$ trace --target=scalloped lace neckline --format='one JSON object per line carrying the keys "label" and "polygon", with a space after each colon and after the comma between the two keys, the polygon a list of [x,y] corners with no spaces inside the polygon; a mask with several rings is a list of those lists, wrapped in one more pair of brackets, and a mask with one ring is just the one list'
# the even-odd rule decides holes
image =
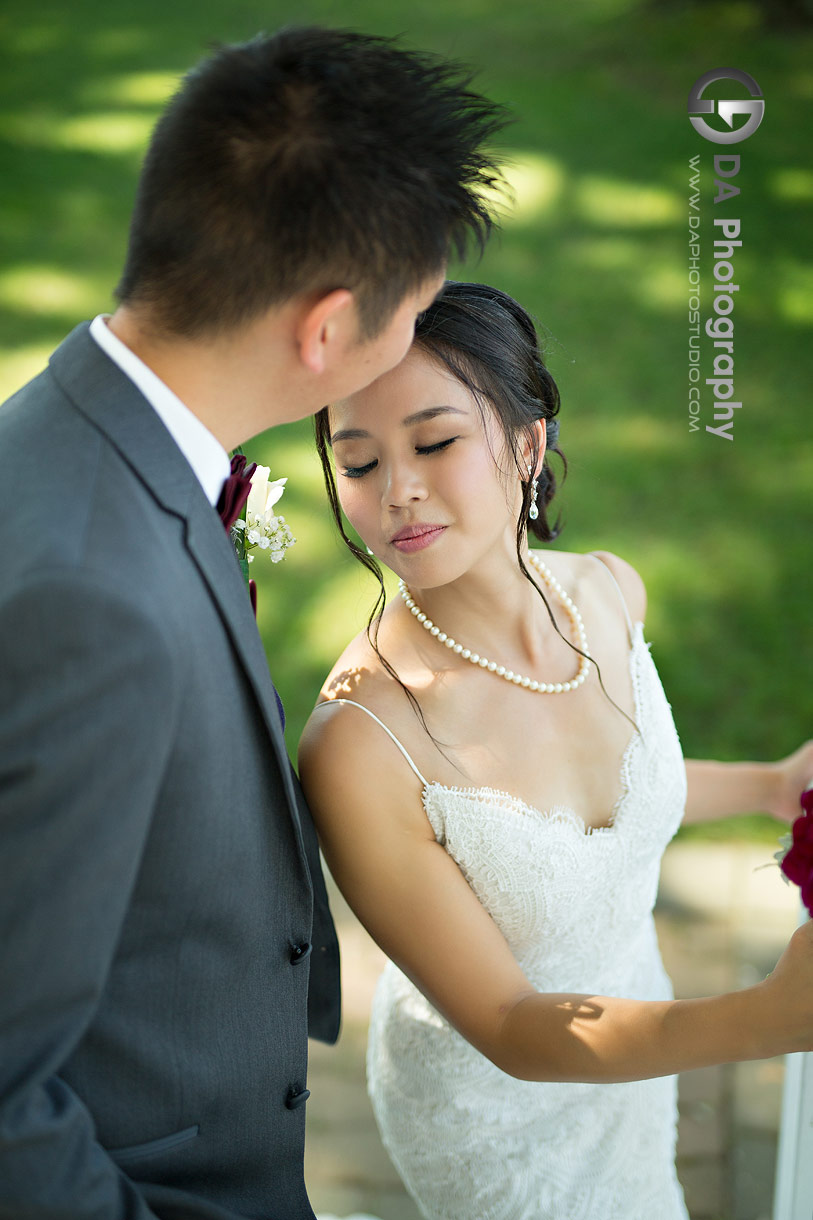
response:
{"label": "scalloped lace neckline", "polygon": [[[588,825],[580,814],[570,806],[556,805],[542,809],[507,791],[486,786],[461,787],[444,784],[438,781],[427,781],[423,788],[423,801],[425,809],[430,790],[437,790],[451,795],[493,804],[496,800],[500,807],[536,817],[546,822],[571,824],[585,838],[613,834],[617,829],[619,817],[632,789],[630,779],[632,759],[635,749],[643,744],[643,735],[634,729],[622,755],[619,767],[620,793],[612,808],[607,823],[598,826]],[[643,646],[643,653],[649,654],[643,634],[643,622],[637,619],[633,626],[633,637],[629,650],[629,666],[632,682],[634,719],[640,724],[641,714],[640,677],[634,661],[639,654],[639,644]]]}

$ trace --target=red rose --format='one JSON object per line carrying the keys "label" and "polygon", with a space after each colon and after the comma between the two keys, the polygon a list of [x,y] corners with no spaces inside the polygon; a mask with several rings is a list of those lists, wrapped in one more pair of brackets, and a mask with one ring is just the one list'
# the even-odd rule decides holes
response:
{"label": "red rose", "polygon": [[785,876],[800,887],[802,900],[809,913],[813,916],[813,789],[808,789],[802,794],[801,803],[804,813],[792,824],[792,844],[781,863],[780,867]]}

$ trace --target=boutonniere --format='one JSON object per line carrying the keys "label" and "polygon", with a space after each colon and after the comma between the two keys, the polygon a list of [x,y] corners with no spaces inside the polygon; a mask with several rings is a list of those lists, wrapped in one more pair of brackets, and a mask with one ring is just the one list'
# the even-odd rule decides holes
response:
{"label": "boutonniere", "polygon": [[257,592],[255,582],[249,578],[249,564],[253,562],[255,550],[268,551],[273,562],[279,562],[295,540],[283,516],[274,514],[274,506],[282,495],[287,479],[282,478],[269,483],[270,468],[250,464],[239,449],[231,457],[231,472],[224,484],[217,506],[218,513],[229,534],[242,574],[247,586],[255,617],[257,610]]}
{"label": "boutonniere", "polygon": [[237,556],[249,564],[253,562],[257,551],[267,553],[273,564],[283,560],[286,552],[296,541],[283,516],[275,512],[275,507],[282,496],[287,482],[287,477],[269,481],[270,468],[258,465],[251,476],[251,484],[243,515],[234,522],[233,528],[242,547],[243,554]]}
{"label": "boutonniere", "polygon": [[800,802],[802,813],[793,823],[790,832],[780,838],[781,849],[774,854],[785,879],[798,885],[801,891],[801,899],[809,914],[813,917],[813,787],[809,787],[801,793]]}

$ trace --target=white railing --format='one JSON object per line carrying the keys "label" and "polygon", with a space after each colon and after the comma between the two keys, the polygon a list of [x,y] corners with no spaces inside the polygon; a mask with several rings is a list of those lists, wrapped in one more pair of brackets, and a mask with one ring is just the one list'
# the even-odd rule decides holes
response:
{"label": "white railing", "polygon": [[[777,1164],[774,1206],[774,1220],[813,1220],[813,1053],[787,1055]],[[800,922],[808,917],[803,908]]]}

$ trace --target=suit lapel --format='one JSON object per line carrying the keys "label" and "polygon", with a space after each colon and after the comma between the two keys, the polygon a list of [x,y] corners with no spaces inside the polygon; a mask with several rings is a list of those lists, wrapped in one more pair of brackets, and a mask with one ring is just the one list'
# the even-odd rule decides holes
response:
{"label": "suit lapel", "polygon": [[302,861],[306,859],[294,788],[277,701],[244,581],[229,538],[187,461],[155,411],[125,374],[102,351],[89,334],[89,326],[86,322],[73,331],[51,357],[51,372],[76,407],[103,432],[163,509],[186,522],[186,544],[216,606],[255,695],[276,755]]}
{"label": "suit lapel", "polygon": [[186,518],[187,525],[186,538],[187,546],[215,602],[248,678],[253,688],[273,742],[285,783],[288,800],[295,809],[295,795],[289,776],[290,766],[284,741],[281,717],[268,669],[268,663],[257,628],[245,583],[230,540],[219,518],[201,492],[201,503]]}

